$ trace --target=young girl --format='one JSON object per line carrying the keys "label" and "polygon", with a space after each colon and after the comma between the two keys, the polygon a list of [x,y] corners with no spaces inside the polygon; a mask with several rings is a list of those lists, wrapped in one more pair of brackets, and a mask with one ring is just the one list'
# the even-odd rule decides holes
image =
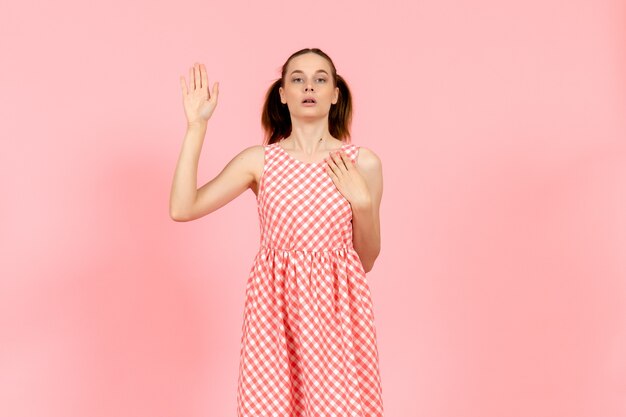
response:
{"label": "young girl", "polygon": [[217,104],[219,83],[214,83],[210,94],[205,66],[197,64],[189,72],[189,87],[181,76],[181,84],[188,127],[174,176],[170,201],[170,216],[177,221],[191,221],[217,210],[249,188],[256,194],[261,233],[260,245],[247,281],[241,343],[237,401],[237,417],[382,417],[383,409],[378,353],[370,292],[366,277],[380,251],[379,209],[382,195],[382,166],[377,154],[364,147],[358,147],[350,142],[351,95],[345,80],[338,74],[330,57],[316,47],[294,52],[283,65],[281,77],[274,82],[267,93],[262,115],[262,124],[266,132],[264,144],[248,147],[235,156],[215,178],[197,190],[197,165],[208,122]]}

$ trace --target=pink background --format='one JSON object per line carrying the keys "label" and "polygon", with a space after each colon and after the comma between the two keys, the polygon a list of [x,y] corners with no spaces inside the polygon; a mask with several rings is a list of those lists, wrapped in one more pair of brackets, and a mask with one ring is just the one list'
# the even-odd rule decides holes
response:
{"label": "pink background", "polygon": [[209,127],[200,161],[198,185],[208,182],[242,148],[261,143],[260,110],[264,93],[288,56],[302,47],[319,47],[329,54],[352,89],[355,103],[353,142],[376,151],[383,163],[382,252],[368,278],[373,294],[386,417],[626,417],[626,7],[623,1],[408,1],[372,2],[322,0],[313,2],[154,2],[14,1],[0,5],[2,176],[0,303],[0,415],[77,417],[198,416],[234,417],[245,281],[258,246],[259,230],[254,194],[249,191],[209,216],[189,223],[175,223],[167,215],[170,187],[185,128],[179,79],[197,61],[206,64],[210,83],[220,81],[220,100]]}

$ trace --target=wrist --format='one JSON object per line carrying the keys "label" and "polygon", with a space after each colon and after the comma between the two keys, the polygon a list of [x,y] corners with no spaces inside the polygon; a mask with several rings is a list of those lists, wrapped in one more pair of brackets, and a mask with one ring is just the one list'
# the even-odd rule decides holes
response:
{"label": "wrist", "polygon": [[351,202],[352,209],[353,211],[360,212],[370,212],[372,208],[372,203],[370,199],[366,199],[358,202],[352,203]]}
{"label": "wrist", "polygon": [[206,129],[208,122],[208,120],[199,120],[201,121],[188,122],[187,124],[187,128],[190,129]]}

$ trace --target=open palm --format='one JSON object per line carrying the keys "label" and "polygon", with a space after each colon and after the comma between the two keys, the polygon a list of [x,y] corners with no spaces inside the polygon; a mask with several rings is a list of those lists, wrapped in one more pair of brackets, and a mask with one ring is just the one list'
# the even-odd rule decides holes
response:
{"label": "open palm", "polygon": [[209,94],[207,73],[204,64],[195,63],[194,67],[189,69],[189,86],[188,88],[184,76],[180,77],[181,88],[183,93],[183,103],[186,117],[189,124],[208,121],[216,108],[219,92],[219,82],[214,83],[210,94]]}

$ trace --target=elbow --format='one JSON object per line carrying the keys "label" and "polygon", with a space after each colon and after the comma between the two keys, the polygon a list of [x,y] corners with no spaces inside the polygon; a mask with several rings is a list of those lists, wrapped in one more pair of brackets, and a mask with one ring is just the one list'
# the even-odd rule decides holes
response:
{"label": "elbow", "polygon": [[171,199],[169,205],[169,215],[171,219],[177,222],[187,222],[195,219],[198,217],[196,214],[197,209],[196,208],[195,202],[181,202],[175,201]]}
{"label": "elbow", "polygon": [[170,208],[169,214],[170,218],[175,221],[178,222],[184,222],[189,221],[189,218],[183,213],[182,212],[171,209]]}
{"label": "elbow", "polygon": [[370,260],[365,260],[367,261],[363,262],[363,266],[365,273],[369,273],[373,268],[376,260],[378,257],[379,251],[378,251],[375,257],[374,257]]}
{"label": "elbow", "polygon": [[180,217],[176,215],[174,215],[171,213],[170,212],[170,217],[173,221],[178,222],[183,222],[186,220],[184,220]]}
{"label": "elbow", "polygon": [[373,268],[375,261],[370,261],[372,262],[367,262],[363,263],[363,268],[365,272],[365,273],[369,273]]}

